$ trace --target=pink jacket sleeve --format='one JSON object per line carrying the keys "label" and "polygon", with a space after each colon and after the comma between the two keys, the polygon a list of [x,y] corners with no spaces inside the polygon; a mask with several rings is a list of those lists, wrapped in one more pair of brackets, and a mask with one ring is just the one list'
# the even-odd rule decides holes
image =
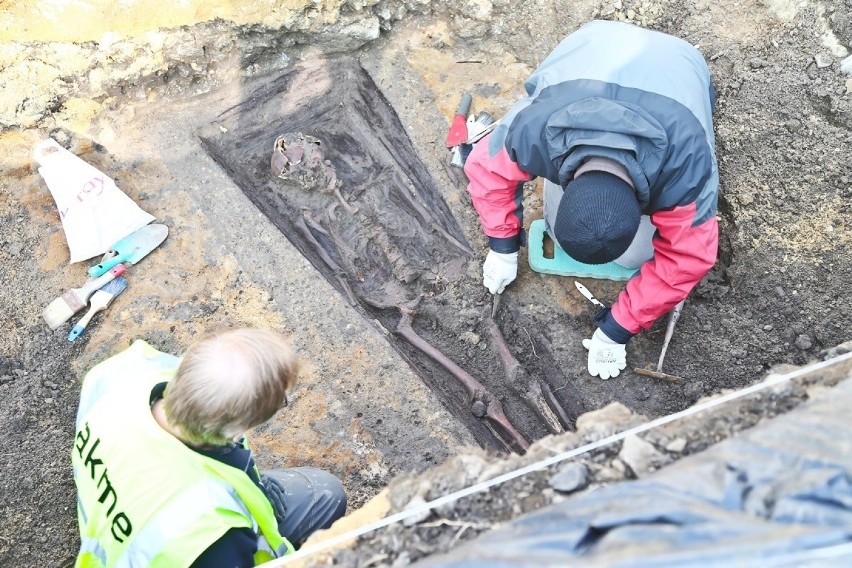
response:
{"label": "pink jacket sleeve", "polygon": [[490,134],[475,145],[465,164],[464,170],[469,180],[468,190],[480,219],[485,235],[498,239],[517,236],[522,226],[521,205],[522,184],[530,180],[532,176],[520,169],[516,163],[512,161],[504,147],[493,157],[489,155]]}
{"label": "pink jacket sleeve", "polygon": [[623,328],[632,334],[648,328],[661,316],[669,311],[679,302],[684,299],[713,266],[717,257],[718,241],[718,223],[715,216],[697,226],[691,226],[695,216],[695,203],[689,205],[651,214],[651,221],[656,226],[658,235],[654,240],[655,256],[641,267],[639,275],[630,280],[612,307],[611,316]]}

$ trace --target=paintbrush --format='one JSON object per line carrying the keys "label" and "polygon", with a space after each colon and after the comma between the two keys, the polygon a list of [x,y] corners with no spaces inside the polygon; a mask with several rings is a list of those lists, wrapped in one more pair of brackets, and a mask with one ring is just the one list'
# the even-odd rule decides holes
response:
{"label": "paintbrush", "polygon": [[100,289],[94,292],[90,301],[90,309],[77,323],[72,329],[68,336],[68,341],[73,342],[82,335],[93,316],[97,313],[107,308],[114,298],[124,291],[128,286],[126,278],[118,277],[105,285]]}
{"label": "paintbrush", "polygon": [[103,275],[88,282],[80,288],[72,288],[50,303],[43,312],[43,317],[50,329],[55,330],[75,314],[85,308],[91,295],[106,284],[125,272],[125,265],[119,264]]}

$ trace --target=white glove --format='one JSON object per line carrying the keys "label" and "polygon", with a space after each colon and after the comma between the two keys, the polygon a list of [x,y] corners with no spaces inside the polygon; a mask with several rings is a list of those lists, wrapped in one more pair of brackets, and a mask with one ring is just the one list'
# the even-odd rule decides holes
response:
{"label": "white glove", "polygon": [[593,376],[599,376],[605,381],[611,377],[617,377],[626,366],[626,346],[612,340],[598,328],[591,339],[584,339],[582,343],[588,351],[588,372]]}
{"label": "white glove", "polygon": [[498,294],[502,293],[507,285],[514,281],[517,275],[518,263],[518,252],[510,253],[499,253],[490,249],[483,264],[483,285],[488,289],[491,294]]}

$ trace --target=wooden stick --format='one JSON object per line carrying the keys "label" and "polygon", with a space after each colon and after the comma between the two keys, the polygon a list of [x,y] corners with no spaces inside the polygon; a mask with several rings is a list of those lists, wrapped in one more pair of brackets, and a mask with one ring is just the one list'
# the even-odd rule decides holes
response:
{"label": "wooden stick", "polygon": [[675,326],[681,314],[686,300],[684,299],[675,306],[671,311],[668,321],[664,340],[656,370],[659,372],[663,372],[663,364],[669,343],[672,337]]}
{"label": "wooden stick", "polygon": [[634,368],[634,372],[639,375],[655,378],[671,382],[678,384],[682,384],[686,381],[682,377],[665,373],[651,370],[643,368]]}

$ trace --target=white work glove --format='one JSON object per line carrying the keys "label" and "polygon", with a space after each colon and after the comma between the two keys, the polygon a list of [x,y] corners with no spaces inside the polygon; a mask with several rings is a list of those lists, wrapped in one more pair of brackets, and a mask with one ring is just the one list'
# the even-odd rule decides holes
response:
{"label": "white work glove", "polygon": [[490,249],[483,264],[483,285],[488,289],[491,294],[498,294],[502,293],[507,285],[514,281],[517,275],[518,263],[518,252],[510,253],[499,253]]}
{"label": "white work glove", "polygon": [[626,346],[612,340],[598,328],[591,339],[584,339],[582,344],[588,351],[588,372],[593,376],[599,376],[604,380],[617,376],[626,366]]}

